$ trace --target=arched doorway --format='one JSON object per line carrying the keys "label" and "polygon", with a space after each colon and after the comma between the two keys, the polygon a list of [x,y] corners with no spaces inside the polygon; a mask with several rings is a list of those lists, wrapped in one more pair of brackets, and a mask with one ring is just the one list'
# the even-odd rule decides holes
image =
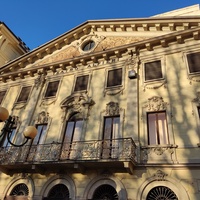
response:
{"label": "arched doorway", "polygon": [[106,184],[102,184],[104,185],[99,186],[94,192],[92,200],[119,200],[119,198],[117,192],[114,187],[111,187],[113,186]]}

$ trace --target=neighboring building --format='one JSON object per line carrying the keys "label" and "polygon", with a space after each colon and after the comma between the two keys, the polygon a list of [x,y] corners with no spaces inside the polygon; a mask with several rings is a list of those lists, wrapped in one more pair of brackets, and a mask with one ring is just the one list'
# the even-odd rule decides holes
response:
{"label": "neighboring building", "polygon": [[28,52],[30,50],[20,38],[15,36],[13,32],[6,26],[6,24],[0,21],[0,67],[7,63],[8,62]]}
{"label": "neighboring building", "polygon": [[100,199],[119,200],[153,200],[157,199],[184,200],[200,200],[200,122],[199,118],[200,108],[200,15],[199,6],[195,5],[175,11],[148,18],[131,19],[101,20],[88,21],[47,43],[0,67],[0,97],[1,105],[9,110],[11,116],[15,117],[15,123],[10,134],[11,141],[17,144],[21,144],[23,139],[22,133],[27,125],[36,125],[38,132],[36,138],[27,145],[20,147],[10,146],[6,138],[2,138],[0,153],[0,199],[26,199],[43,200],[47,199],[96,200]]}

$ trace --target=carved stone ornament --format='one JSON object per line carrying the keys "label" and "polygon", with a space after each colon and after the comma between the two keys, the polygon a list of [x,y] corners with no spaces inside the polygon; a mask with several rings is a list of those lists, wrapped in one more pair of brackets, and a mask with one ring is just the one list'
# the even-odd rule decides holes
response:
{"label": "carved stone ornament", "polygon": [[137,69],[139,62],[139,57],[135,55],[131,56],[125,60],[125,65],[128,66],[129,69]]}
{"label": "carved stone ornament", "polygon": [[153,97],[148,99],[148,103],[144,106],[146,108],[150,111],[157,111],[166,110],[168,103],[164,102],[162,97],[154,96]]}
{"label": "carved stone ornament", "polygon": [[38,114],[36,121],[36,124],[47,124],[49,120],[49,113],[44,111],[42,111],[42,112]]}
{"label": "carved stone ornament", "polygon": [[87,94],[83,93],[79,93],[71,95],[64,100],[61,104],[61,108],[69,115],[73,113],[82,113],[85,118],[89,117],[88,116],[88,113],[91,106],[94,105],[94,102]]}
{"label": "carved stone ornament", "polygon": [[155,180],[161,181],[166,180],[166,178],[167,174],[160,170],[156,170],[158,171],[154,174],[154,177],[157,179]]}
{"label": "carved stone ornament", "polygon": [[38,76],[35,80],[35,87],[38,89],[40,85],[44,84],[46,80],[46,75],[44,73],[40,72],[38,72]]}
{"label": "carved stone ornament", "polygon": [[119,115],[120,114],[120,110],[119,105],[117,102],[109,102],[106,106],[106,115],[109,116]]}
{"label": "carved stone ornament", "polygon": [[192,102],[196,103],[200,105],[200,91],[199,93],[198,91],[196,96],[198,96],[194,99],[193,100]]}

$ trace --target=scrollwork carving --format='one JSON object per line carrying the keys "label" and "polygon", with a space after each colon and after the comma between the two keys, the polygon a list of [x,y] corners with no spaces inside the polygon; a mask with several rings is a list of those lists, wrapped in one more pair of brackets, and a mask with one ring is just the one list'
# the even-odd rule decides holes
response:
{"label": "scrollwork carving", "polygon": [[36,124],[47,124],[49,120],[49,113],[44,111],[42,111],[42,112],[38,114],[36,121]]}
{"label": "scrollwork carving", "polygon": [[106,115],[109,116],[119,115],[120,114],[120,110],[119,105],[117,102],[108,102],[110,103],[106,104]]}
{"label": "scrollwork carving", "polygon": [[157,181],[162,181],[166,180],[166,176],[167,176],[169,175],[160,170],[156,170],[158,171],[153,175]]}
{"label": "scrollwork carving", "polygon": [[162,97],[157,96],[153,96],[153,97],[148,99],[148,103],[144,106],[146,108],[150,111],[157,111],[166,110],[167,108],[168,103],[164,102]]}
{"label": "scrollwork carving", "polygon": [[76,93],[78,94],[74,94],[68,97],[61,103],[61,107],[65,114],[67,111],[67,115],[71,115],[73,113],[82,113],[85,119],[86,118],[89,116],[89,110],[91,106],[95,104],[95,102],[86,94],[80,93]]}

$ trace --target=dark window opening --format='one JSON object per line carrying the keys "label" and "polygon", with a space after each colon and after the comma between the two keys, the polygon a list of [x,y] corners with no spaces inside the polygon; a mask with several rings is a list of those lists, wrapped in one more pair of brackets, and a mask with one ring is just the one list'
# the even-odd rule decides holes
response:
{"label": "dark window opening", "polygon": [[59,83],[59,81],[52,81],[54,82],[49,82],[47,88],[45,95],[45,98],[54,97],[55,97],[58,89]]}
{"label": "dark window opening", "polygon": [[86,76],[80,76],[76,78],[76,81],[74,91],[80,91],[87,90],[88,83],[89,77],[89,75],[84,75]]}
{"label": "dark window opening", "polygon": [[6,91],[0,91],[0,104],[2,103],[4,96],[5,98]]}
{"label": "dark window opening", "polygon": [[118,69],[108,71],[107,83],[107,87],[111,87],[121,85],[122,83],[122,68]]}
{"label": "dark window opening", "polygon": [[156,61],[147,63],[145,63],[144,67],[145,75],[145,79],[146,81],[151,80],[159,79],[163,78],[161,65],[161,61],[160,60]]}
{"label": "dark window opening", "polygon": [[17,100],[17,102],[27,102],[31,89],[31,86],[26,86],[28,87],[23,87],[21,90],[20,94]]}
{"label": "dark window opening", "polygon": [[200,72],[200,52],[196,53],[188,54],[187,57],[189,69],[190,74],[191,73]]}
{"label": "dark window opening", "polygon": [[84,51],[88,51],[92,49],[93,47],[94,49],[95,43],[95,42],[91,40],[89,41],[83,46],[82,50]]}

